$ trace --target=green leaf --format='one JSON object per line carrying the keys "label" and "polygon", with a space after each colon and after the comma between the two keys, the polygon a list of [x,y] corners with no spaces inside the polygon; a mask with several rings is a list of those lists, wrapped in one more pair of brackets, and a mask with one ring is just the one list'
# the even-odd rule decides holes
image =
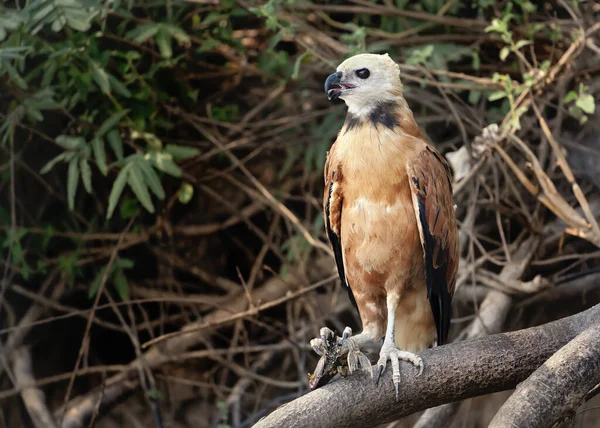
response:
{"label": "green leaf", "polygon": [[155,39],[160,52],[163,58],[171,58],[172,56],[171,37],[169,33],[164,29],[160,29],[156,35]]}
{"label": "green leaf", "polygon": [[121,219],[125,220],[129,219],[138,212],[139,208],[139,203],[135,197],[125,197],[119,206],[119,214]]}
{"label": "green leaf", "polygon": [[44,167],[40,170],[40,174],[45,174],[49,172],[57,163],[61,161],[66,160],[67,156],[69,153],[64,152],[55,157],[44,165]]}
{"label": "green leaf", "polygon": [[145,182],[143,173],[139,166],[133,163],[128,176],[128,182],[133,191],[137,198],[140,202],[150,213],[154,213],[154,206],[153,204]]}
{"label": "green leaf", "polygon": [[60,135],[55,138],[55,142],[64,148],[68,150],[72,150],[81,149],[82,146],[85,145],[85,139],[82,137],[77,137],[62,135]]}
{"label": "green leaf", "polygon": [[174,160],[182,160],[192,158],[200,154],[200,150],[194,147],[167,144],[164,149],[167,153],[171,154]]}
{"label": "green leaf", "polygon": [[162,141],[155,135],[151,133],[145,132],[140,132],[136,130],[132,130],[130,135],[132,139],[144,139],[148,145],[152,150],[158,151],[162,150]]}
{"label": "green leaf", "polygon": [[510,52],[510,51],[509,47],[506,46],[502,48],[500,52],[499,57],[502,61],[505,61]]}
{"label": "green leaf", "polygon": [[109,83],[108,75],[105,70],[100,67],[96,62],[90,60],[91,68],[91,76],[103,93],[107,94],[110,93],[110,81]]}
{"label": "green leaf", "polygon": [[101,138],[95,137],[92,141],[92,146],[94,153],[94,157],[95,157],[98,168],[105,177],[108,171],[106,159],[106,155],[105,151],[104,142]]}
{"label": "green leaf", "polygon": [[481,63],[480,57],[478,52],[476,51],[475,50],[472,54],[472,65],[473,69],[478,71],[480,69]]}
{"label": "green leaf", "polygon": [[141,25],[128,33],[127,32],[126,38],[134,40],[135,42],[142,43],[154,36],[160,29],[160,25],[152,22]]}
{"label": "green leaf", "polygon": [[114,129],[109,131],[106,137],[108,141],[118,160],[122,160],[124,155],[123,152],[123,145],[118,129]]}
{"label": "green leaf", "polygon": [[494,101],[499,100],[506,97],[507,95],[505,91],[499,90],[497,91],[495,91],[489,94],[488,99],[490,101]]}
{"label": "green leaf", "polygon": [[502,20],[498,19],[493,19],[490,25],[483,30],[486,32],[493,32],[504,33],[507,31],[508,27],[507,28],[507,23]]}
{"label": "green leaf", "polygon": [[110,83],[111,88],[117,93],[121,95],[126,98],[130,98],[132,94],[131,93],[127,87],[119,80],[114,76],[112,74],[108,74],[108,76]]}
{"label": "green leaf", "polygon": [[135,264],[133,260],[126,258],[120,258],[115,262],[115,266],[120,269],[129,269],[133,268]]}
{"label": "green leaf", "polygon": [[410,52],[409,57],[406,62],[411,65],[424,64],[427,60],[433,54],[434,48],[433,44],[429,44],[418,48],[413,48]]}
{"label": "green leaf", "polygon": [[181,177],[182,173],[181,169],[178,165],[173,162],[172,157],[169,153],[164,153],[152,152],[151,154],[147,154],[155,167],[160,170],[175,177]]}
{"label": "green leaf", "polygon": [[190,203],[189,202],[193,196],[194,192],[194,189],[192,185],[188,183],[183,183],[180,188],[178,192],[178,198],[179,202],[185,205],[185,204]]}
{"label": "green leaf", "polygon": [[73,157],[69,163],[68,171],[67,186],[67,190],[68,206],[71,211],[74,209],[74,202],[77,189],[79,181],[79,172],[78,159]]}
{"label": "green leaf", "polygon": [[595,102],[594,97],[590,94],[584,94],[580,95],[575,103],[575,105],[581,109],[581,110],[587,114],[593,114],[595,111]]}
{"label": "green leaf", "polygon": [[122,301],[129,301],[129,290],[128,283],[125,277],[121,271],[120,271],[115,274],[113,279],[115,288],[118,294]]}
{"label": "green leaf", "polygon": [[482,94],[482,92],[480,91],[471,90],[469,93],[468,98],[469,103],[472,104],[477,104],[481,98]]}
{"label": "green leaf", "polygon": [[304,59],[309,55],[309,51],[305,51],[304,53],[298,56],[294,64],[294,67],[293,72],[291,78],[296,81],[299,77],[300,73],[300,66]]}
{"label": "green leaf", "polygon": [[17,70],[11,63],[7,62],[3,62],[2,67],[5,68],[11,80],[18,86],[22,89],[24,89],[24,90],[28,88],[27,82],[22,78]]}
{"label": "green leaf", "polygon": [[92,177],[91,169],[86,159],[82,158],[80,158],[79,167],[80,167],[81,175],[85,190],[86,190],[88,194],[92,194],[92,188],[91,175]]}
{"label": "green leaf", "polygon": [[90,299],[95,296],[99,289],[102,282],[102,279],[106,270],[106,266],[103,266],[97,274],[91,284],[88,293],[88,298],[91,298]]}
{"label": "green leaf", "polygon": [[190,38],[186,32],[182,29],[174,25],[170,24],[162,24],[163,29],[167,31],[170,35],[178,41],[182,43],[188,43],[190,40]]}
{"label": "green leaf", "polygon": [[[97,15],[99,11],[91,8],[86,10],[83,6],[83,4],[77,4],[77,7],[63,7],[62,10],[67,20],[67,24],[73,29],[80,32],[85,32],[90,29],[93,18]],[[66,3],[69,4],[70,2]]]}
{"label": "green leaf", "polygon": [[528,45],[532,44],[532,42],[528,40],[520,40],[516,42],[515,45],[514,49],[519,50],[523,47]]}
{"label": "green leaf", "polygon": [[41,83],[41,87],[44,88],[49,87],[55,75],[57,70],[57,66],[56,62],[52,61],[47,65],[44,71]]}
{"label": "green leaf", "polygon": [[41,244],[42,252],[45,253],[51,240],[55,235],[55,231],[52,225],[50,224],[44,228],[44,231]]}
{"label": "green leaf", "polygon": [[45,275],[48,273],[48,264],[46,261],[38,259],[37,263],[36,268],[35,268],[37,272],[42,274]]}
{"label": "green leaf", "polygon": [[574,91],[569,91],[564,98],[563,103],[565,103],[565,104],[575,100],[578,98],[578,94]]}
{"label": "green leaf", "polygon": [[526,11],[530,13],[532,13],[536,12],[537,8],[535,4],[534,4],[529,1],[524,1],[526,2],[521,3],[521,7]]}
{"label": "green leaf", "polygon": [[120,171],[115,180],[109,196],[109,202],[107,214],[107,219],[110,219],[116,207],[120,197],[127,182],[127,178],[132,165],[133,164],[128,164]]}
{"label": "green leaf", "polygon": [[162,185],[158,176],[156,172],[149,163],[144,159],[142,159],[137,163],[143,172],[146,182],[154,194],[161,200],[165,198],[165,193]]}
{"label": "green leaf", "polygon": [[120,123],[121,119],[129,113],[130,109],[125,109],[114,114],[104,121],[101,125],[96,133],[96,137],[103,137],[108,131],[112,129]]}

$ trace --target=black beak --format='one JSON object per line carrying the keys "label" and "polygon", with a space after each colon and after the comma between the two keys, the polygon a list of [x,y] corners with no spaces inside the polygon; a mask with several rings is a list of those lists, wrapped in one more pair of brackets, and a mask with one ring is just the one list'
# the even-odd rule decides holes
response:
{"label": "black beak", "polygon": [[342,85],[340,85],[341,78],[342,76],[342,72],[337,72],[328,76],[325,82],[324,87],[330,101],[337,100],[340,94],[342,89]]}

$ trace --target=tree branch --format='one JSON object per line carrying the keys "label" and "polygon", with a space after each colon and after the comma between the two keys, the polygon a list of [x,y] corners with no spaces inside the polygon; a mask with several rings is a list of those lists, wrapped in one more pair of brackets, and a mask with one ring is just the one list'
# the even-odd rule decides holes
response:
{"label": "tree branch", "polygon": [[[482,303],[478,311],[477,316],[470,325],[461,332],[458,338],[472,339],[498,333],[501,331],[513,303],[512,297],[504,292],[491,289]],[[539,244],[539,238],[529,237],[520,246],[512,257],[511,262],[506,265],[500,273],[499,280],[507,282],[520,279],[530,262]],[[461,403],[449,403],[442,406],[428,409],[419,419],[413,428],[432,428],[448,426],[458,411]]]}
{"label": "tree branch", "polygon": [[45,395],[39,388],[35,386],[36,381],[33,375],[32,364],[30,352],[27,347],[22,347],[15,350],[13,354],[13,366],[14,374],[18,384],[15,386],[21,389],[21,397],[29,415],[33,423],[36,428],[56,428],[56,424],[45,402]]}
{"label": "tree branch", "polygon": [[600,304],[587,311],[538,327],[455,343],[420,352],[425,364],[425,371],[417,378],[414,368],[407,364],[401,364],[402,385],[396,402],[390,370],[386,370],[379,386],[364,372],[353,374],[342,380],[334,381],[279,408],[256,424],[255,428],[302,426],[319,427],[346,426],[352,421],[353,426],[373,426],[392,421],[412,413],[449,402],[513,388],[527,377],[559,349],[600,319]]}
{"label": "tree branch", "polygon": [[[223,303],[220,308],[208,314],[201,320],[189,323],[183,326],[180,330],[191,333],[174,336],[152,346],[139,358],[130,363],[127,370],[108,378],[101,387],[92,390],[85,394],[74,398],[64,406],[55,411],[56,418],[60,421],[60,416],[64,415],[59,427],[64,428],[78,428],[85,425],[95,413],[103,415],[138,389],[140,380],[137,376],[137,369],[144,358],[144,364],[153,369],[173,360],[179,355],[191,347],[198,346],[216,328],[227,322],[232,322],[232,314],[237,314],[245,311],[249,303],[241,292],[234,295],[231,300]],[[262,285],[254,290],[252,294],[253,303],[271,301],[284,297],[291,288],[301,287],[306,280],[297,269],[292,269],[283,281],[280,277],[271,278]],[[319,260],[315,265],[314,274],[323,276],[324,272],[331,271],[332,267],[332,260],[328,257]],[[214,325],[199,331],[197,327],[209,324]]]}
{"label": "tree branch", "polygon": [[580,334],[552,356],[525,381],[518,386],[516,390],[496,414],[488,428],[495,428],[526,426],[532,428],[551,426],[562,418],[575,410],[582,402],[590,390],[600,382],[600,323],[596,319],[596,324]]}

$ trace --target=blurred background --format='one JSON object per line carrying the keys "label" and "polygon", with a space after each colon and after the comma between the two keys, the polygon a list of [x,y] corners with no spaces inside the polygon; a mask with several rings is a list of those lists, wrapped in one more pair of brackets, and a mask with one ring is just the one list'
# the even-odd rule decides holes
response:
{"label": "blurred background", "polygon": [[[0,404],[0,427],[48,426],[51,415],[59,426],[134,427],[195,427],[248,427],[278,406],[306,393],[317,358],[307,344],[325,324],[341,332],[346,324],[360,331],[360,320],[339,283],[324,232],[322,212],[324,159],[345,118],[345,105],[329,103],[323,90],[324,80],[344,58],[361,52],[389,53],[400,65],[406,98],[425,134],[451,162],[461,241],[461,260],[450,339],[457,340],[537,325],[581,311],[599,302],[600,133],[596,99],[600,90],[600,5],[594,1],[461,0],[379,1],[240,0],[214,1],[33,0],[0,2]],[[468,400],[448,422],[457,427],[485,427],[510,392]],[[600,426],[598,404],[592,399],[578,410],[574,423],[579,427]],[[411,427],[419,414],[392,425]],[[31,412],[43,421],[32,422]]]}

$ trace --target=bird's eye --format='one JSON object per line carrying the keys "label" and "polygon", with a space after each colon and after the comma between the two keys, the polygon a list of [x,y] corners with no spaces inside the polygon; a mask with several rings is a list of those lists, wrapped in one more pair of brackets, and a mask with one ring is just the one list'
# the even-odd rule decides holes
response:
{"label": "bird's eye", "polygon": [[356,70],[356,74],[359,78],[363,79],[367,79],[370,75],[370,73],[368,69],[364,68],[362,69]]}

